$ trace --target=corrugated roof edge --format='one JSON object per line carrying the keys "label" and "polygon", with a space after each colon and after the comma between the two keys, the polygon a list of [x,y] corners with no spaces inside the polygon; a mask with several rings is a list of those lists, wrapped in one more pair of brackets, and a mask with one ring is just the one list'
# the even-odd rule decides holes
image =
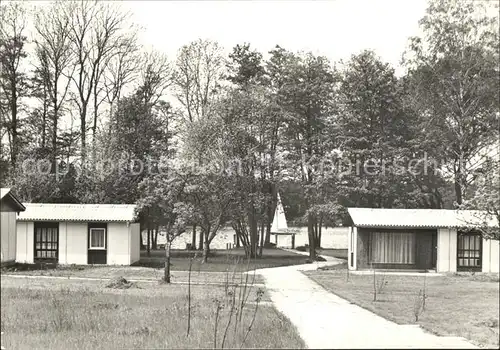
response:
{"label": "corrugated roof edge", "polygon": [[401,229],[410,228],[462,228],[481,227],[481,225],[470,225],[472,224],[466,225],[383,225],[371,224],[373,225],[365,224],[359,224],[354,226],[357,226],[355,227],[368,228],[372,227],[375,228],[403,228]]}
{"label": "corrugated roof edge", "polygon": [[137,205],[135,204],[89,204],[67,203],[24,203],[28,209],[42,208],[47,209],[65,208],[78,210],[76,209],[92,208],[93,210],[101,208],[112,209],[133,209],[132,216],[125,218],[105,218],[105,219],[93,217],[89,214],[88,216],[83,215],[83,217],[64,217],[64,215],[57,217],[57,213],[53,216],[37,215],[31,215],[29,211],[24,213],[17,218],[18,221],[22,221],[24,222],[29,221],[52,222],[131,222],[137,222],[138,218],[136,211]]}
{"label": "corrugated roof edge", "polygon": [[[484,223],[478,221],[487,220],[486,225],[490,227],[498,227],[498,222],[494,223],[493,217],[484,211],[474,210],[440,209],[412,209],[390,208],[363,208],[349,207],[348,211],[354,226],[358,227],[367,228],[371,227],[378,228],[474,228],[483,227]],[[423,214],[432,215],[434,220],[429,220],[432,222],[423,224],[414,222],[414,219],[423,219],[417,216]],[[397,213],[411,214],[409,220],[411,223],[407,224],[394,219]],[[436,214],[438,219],[436,221]]]}

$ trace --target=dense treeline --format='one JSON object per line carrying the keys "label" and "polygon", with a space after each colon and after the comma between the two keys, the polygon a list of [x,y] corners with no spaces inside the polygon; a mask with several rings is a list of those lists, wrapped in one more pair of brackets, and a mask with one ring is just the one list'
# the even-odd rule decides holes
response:
{"label": "dense treeline", "polygon": [[201,39],[183,46],[176,57],[168,59],[160,52],[146,51],[137,40],[138,29],[115,2],[56,1],[52,5],[34,9],[15,1],[1,4],[0,60],[1,64],[1,182],[13,187],[24,202],[138,203],[146,230],[166,229],[171,239],[193,226],[193,246],[208,252],[211,242],[222,225],[232,225],[240,242],[252,257],[263,253],[257,249],[268,243],[277,192],[281,194],[289,219],[308,226],[311,257],[321,242],[321,227],[342,224],[347,206],[373,207],[432,208],[471,207],[488,210],[498,218],[499,54],[498,18],[492,15],[481,1],[430,1],[425,16],[420,23],[424,36],[409,39],[408,51],[402,53],[405,75],[397,77],[393,68],[370,50],[356,53],[339,67],[324,57],[305,52],[292,52],[278,45],[270,51],[267,60],[247,42],[235,46],[227,57],[218,43]]}

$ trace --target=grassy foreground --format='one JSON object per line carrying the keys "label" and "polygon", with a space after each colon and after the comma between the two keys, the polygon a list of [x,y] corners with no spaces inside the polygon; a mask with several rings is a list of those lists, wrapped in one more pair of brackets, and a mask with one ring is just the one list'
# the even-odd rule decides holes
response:
{"label": "grassy foreground", "polygon": [[[67,266],[61,265],[56,268],[43,269],[32,266],[19,266],[6,269],[1,273],[5,275],[50,276],[58,277],[81,278],[94,278],[107,279],[121,276],[129,280],[153,280],[158,281],[164,276],[164,268],[144,267],[116,266],[91,265],[73,266]],[[191,283],[224,283],[235,267],[228,267],[228,271],[224,272],[218,272],[202,271],[197,269],[197,264],[193,264],[191,278]],[[171,271],[172,282],[177,283],[188,283],[188,271]],[[260,275],[249,272],[249,281],[256,283],[263,283],[263,279]],[[237,283],[240,279],[240,274],[238,273]]]}
{"label": "grassy foreground", "polygon": [[[377,292],[377,301],[374,301],[374,280],[373,275],[361,275],[347,274],[345,264],[338,266],[336,270],[322,271],[310,271],[305,274],[328,290],[339,296],[394,322],[401,324],[418,324],[428,331],[439,335],[460,336],[470,340],[477,345],[493,348],[499,348],[499,274],[493,275],[477,274],[473,276],[467,274],[425,277],[425,292],[427,296],[424,309],[419,311],[418,296],[419,291],[424,289],[424,277],[416,276],[406,276],[377,273],[375,277],[375,288]],[[418,322],[415,321],[415,312],[420,312]]]}
{"label": "grassy foreground", "polygon": [[229,304],[223,293],[219,293],[208,286],[193,289],[193,295],[191,303],[191,329],[188,337],[187,332],[188,302],[184,285],[181,294],[178,286],[156,286],[167,291],[158,295],[149,291],[142,294],[140,289],[123,290],[118,293],[103,293],[97,290],[82,288],[78,291],[73,288],[34,288],[4,287],[4,278],[2,278],[1,303],[1,315],[2,345],[7,349],[102,349],[137,348],[220,348],[226,332],[224,348],[303,348],[304,344],[289,321],[272,307],[260,303],[255,313],[257,293],[251,294],[242,314],[242,319],[239,323],[232,322],[226,330],[230,314]]}

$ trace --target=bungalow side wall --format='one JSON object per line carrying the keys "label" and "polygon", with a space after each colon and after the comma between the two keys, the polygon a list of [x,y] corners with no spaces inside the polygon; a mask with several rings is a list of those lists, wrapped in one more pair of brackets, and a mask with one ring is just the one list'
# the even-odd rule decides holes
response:
{"label": "bungalow side wall", "polygon": [[482,252],[482,272],[493,273],[499,273],[500,271],[499,267],[500,259],[500,242],[497,240],[489,240],[483,239],[482,246],[483,247]]}
{"label": "bungalow side wall", "polygon": [[130,252],[130,262],[128,263],[132,264],[140,260],[140,224],[138,223],[132,223],[134,224],[130,224],[129,228],[130,246],[129,244]]}
{"label": "bungalow side wall", "polygon": [[34,223],[29,221],[17,221],[17,233],[16,256],[16,262],[21,263],[33,263],[34,255],[34,238],[33,234],[34,230]]}
{"label": "bungalow side wall", "polygon": [[437,272],[457,272],[457,230],[453,228],[438,228],[437,247]]}
{"label": "bungalow side wall", "polygon": [[[88,222],[59,222],[59,244],[58,259],[60,264],[69,264],[86,265],[88,261]],[[131,224],[129,229],[126,223],[108,223],[107,242],[107,264],[112,265],[129,265],[132,259],[130,252],[135,249],[138,257],[140,254],[138,224]],[[16,262],[23,263],[34,263],[34,222],[30,221],[25,222],[21,221],[17,223],[17,239]],[[132,230],[136,236],[136,249],[131,247],[130,242],[132,244],[131,235]]]}
{"label": "bungalow side wall", "polygon": [[[73,222],[59,222],[59,235],[58,262],[61,264],[73,264],[82,265],[87,264],[87,223]],[[17,251],[16,262],[21,263],[34,263],[34,222],[30,221],[21,221],[17,223]]]}
{"label": "bungalow side wall", "polygon": [[[437,231],[437,255],[436,268],[437,272],[457,272],[457,230],[453,228],[439,228]],[[348,234],[348,265],[350,270],[356,270],[370,267],[367,258],[368,255],[369,233],[362,229],[355,227],[351,227]],[[483,239],[482,252],[482,272],[493,273],[500,273],[500,241],[488,240]]]}
{"label": "bungalow side wall", "polygon": [[369,241],[370,235],[369,230],[361,228],[357,228],[356,251],[356,265],[357,269],[365,269],[370,267],[368,259],[369,245]]}
{"label": "bungalow side wall", "polygon": [[87,239],[88,241],[87,232],[87,222],[59,222],[59,264],[71,264],[82,265],[87,264]]}
{"label": "bungalow side wall", "polygon": [[401,269],[428,269],[432,268],[432,237],[437,234],[436,230],[426,229],[398,229],[362,228],[352,227],[348,234],[348,265],[350,270],[367,269],[371,268],[370,257],[371,232],[378,232],[382,231],[389,232],[416,232],[415,260],[415,264],[382,264],[378,263],[373,265],[374,268]]}
{"label": "bungalow side wall", "polygon": [[107,225],[108,232],[107,233],[107,265],[130,265],[130,250],[131,238],[129,228],[126,223],[118,222],[120,223],[112,222]]}
{"label": "bungalow side wall", "polygon": [[2,210],[0,214],[1,228],[0,226],[1,238],[0,244],[1,254],[1,263],[5,263],[14,262],[16,257],[16,217],[17,213],[14,211]]}

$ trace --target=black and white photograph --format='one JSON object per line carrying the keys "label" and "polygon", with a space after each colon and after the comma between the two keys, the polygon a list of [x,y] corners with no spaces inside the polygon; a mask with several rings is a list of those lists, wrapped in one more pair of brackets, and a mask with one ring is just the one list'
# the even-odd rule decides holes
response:
{"label": "black and white photograph", "polygon": [[1,350],[186,349],[499,349],[500,337],[500,0],[0,0],[0,346]]}

